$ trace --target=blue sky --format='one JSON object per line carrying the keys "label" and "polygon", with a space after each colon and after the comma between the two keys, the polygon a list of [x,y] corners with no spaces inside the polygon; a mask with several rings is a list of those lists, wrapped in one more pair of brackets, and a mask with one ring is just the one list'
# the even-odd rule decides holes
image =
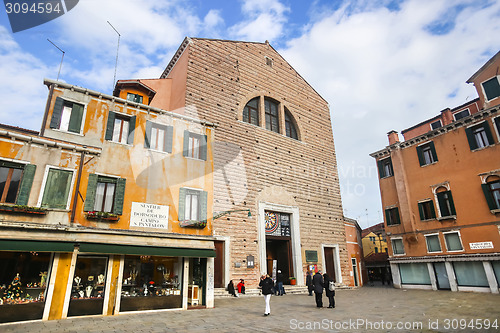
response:
{"label": "blue sky", "polygon": [[435,115],[444,108],[457,106],[477,96],[474,88],[464,82],[500,49],[500,2],[490,0],[360,0],[344,1],[240,0],[236,1],[208,0],[105,0],[81,0],[76,7],[58,19],[25,31],[13,33],[3,6],[0,15],[0,96],[3,102],[0,108],[0,122],[32,129],[39,130],[47,95],[44,78],[56,78],[62,54],[48,42],[47,37],[66,52],[60,78],[66,82],[106,93],[112,92],[117,36],[106,21],[110,21],[121,34],[117,79],[158,77],[185,36],[258,41],[268,40],[303,77],[330,103],[344,210],[347,216],[358,219],[362,228],[383,221],[375,162],[368,154],[387,146],[386,133],[392,129],[400,131]]}

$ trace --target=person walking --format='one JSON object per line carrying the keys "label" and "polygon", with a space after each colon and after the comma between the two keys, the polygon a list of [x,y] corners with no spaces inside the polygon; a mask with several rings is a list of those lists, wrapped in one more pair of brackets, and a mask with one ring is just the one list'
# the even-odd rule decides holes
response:
{"label": "person walking", "polygon": [[283,281],[284,277],[280,269],[276,272],[278,273],[277,275],[276,292],[278,296],[283,296],[284,292]]}
{"label": "person walking", "polygon": [[313,286],[316,299],[316,304],[318,308],[322,308],[323,307],[322,298],[323,290],[324,286],[323,277],[321,273],[321,269],[314,275],[313,280]]}
{"label": "person walking", "polygon": [[270,315],[270,299],[273,292],[273,282],[271,278],[270,278],[268,274],[264,274],[266,275],[262,275],[260,281],[259,285],[262,289],[262,294],[264,295],[265,301],[265,309],[264,316],[266,316]]}
{"label": "person walking", "polygon": [[312,294],[313,290],[312,275],[312,271],[307,270],[306,281],[306,285],[308,289],[309,295],[309,296],[313,296]]}
{"label": "person walking", "polygon": [[238,297],[235,290],[234,285],[232,280],[229,281],[231,282],[229,282],[227,287],[228,293],[235,297]]}
{"label": "person walking", "polygon": [[323,276],[324,281],[325,293],[329,300],[329,304],[328,308],[335,308],[335,298],[334,300],[335,292],[335,283],[333,279],[331,279],[326,272]]}

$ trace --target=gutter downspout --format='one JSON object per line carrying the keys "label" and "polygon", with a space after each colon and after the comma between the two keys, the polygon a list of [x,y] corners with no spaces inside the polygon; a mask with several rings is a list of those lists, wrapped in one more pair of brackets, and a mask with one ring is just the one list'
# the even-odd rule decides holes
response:
{"label": "gutter downspout", "polygon": [[73,202],[71,213],[70,223],[71,225],[73,224],[75,219],[76,209],[79,191],[81,178],[82,174],[84,158],[85,158],[85,151],[82,151],[81,154],[78,172],[75,192]]}
{"label": "gutter downspout", "polygon": [[54,88],[54,84],[51,84],[50,87],[49,94],[47,100],[45,111],[42,123],[40,132],[40,136],[44,136],[46,122],[48,117],[48,113],[50,106],[53,94]]}

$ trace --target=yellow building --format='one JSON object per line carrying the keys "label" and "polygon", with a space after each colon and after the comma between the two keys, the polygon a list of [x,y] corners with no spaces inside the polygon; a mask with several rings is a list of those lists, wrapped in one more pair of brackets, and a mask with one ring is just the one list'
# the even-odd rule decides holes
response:
{"label": "yellow building", "polygon": [[374,253],[387,253],[387,247],[388,249],[385,234],[383,223],[367,228],[362,231],[362,243],[364,256],[365,258]]}
{"label": "yellow building", "polygon": [[118,85],[113,96],[59,82],[45,80],[50,91],[40,133],[4,125],[0,129],[0,322],[42,319],[56,319],[85,315],[112,315],[127,311],[170,309],[187,309],[189,305],[213,306],[213,269],[215,252],[212,228],[213,204],[213,170],[212,147],[214,126],[210,123],[162,110],[149,105],[149,99],[156,91],[136,81]]}

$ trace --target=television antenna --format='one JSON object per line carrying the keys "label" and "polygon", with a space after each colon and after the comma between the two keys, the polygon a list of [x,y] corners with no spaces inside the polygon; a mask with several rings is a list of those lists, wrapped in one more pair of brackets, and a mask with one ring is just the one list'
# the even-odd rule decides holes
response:
{"label": "television antenna", "polygon": [[47,38],[48,41],[53,45],[60,51],[62,52],[62,56],[60,64],[58,73],[56,81],[58,81],[61,70],[62,65],[65,53],[65,52],[49,39]]}
{"label": "television antenna", "polygon": [[114,90],[114,88],[116,81],[117,66],[118,58],[119,47],[120,43],[120,39],[121,35],[112,24],[108,21],[107,22],[113,29],[118,35],[117,51],[115,65],[114,77],[113,81],[113,85],[112,90]]}

